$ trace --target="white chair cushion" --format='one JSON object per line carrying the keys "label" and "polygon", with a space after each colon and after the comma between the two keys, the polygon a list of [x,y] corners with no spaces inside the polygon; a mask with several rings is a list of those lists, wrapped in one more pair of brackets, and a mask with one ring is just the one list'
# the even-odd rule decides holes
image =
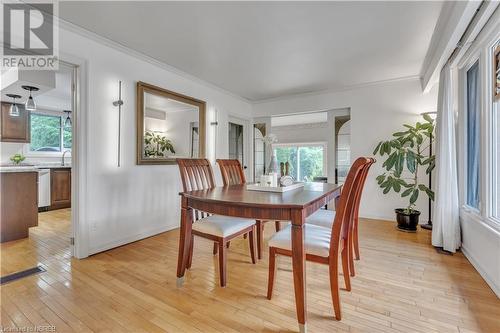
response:
{"label": "white chair cushion", "polygon": [[193,223],[192,229],[203,233],[212,235],[220,237],[227,237],[255,224],[256,222],[255,220],[233,217],[217,215],[212,215],[205,218],[199,220]]}
{"label": "white chair cushion", "polygon": [[[305,237],[305,249],[306,253],[323,257],[329,257],[330,246],[331,229],[309,224],[304,225]],[[287,250],[291,250],[291,225],[287,225],[289,226],[274,234],[269,241],[269,246]]]}
{"label": "white chair cushion", "polygon": [[333,224],[335,217],[335,211],[321,209],[317,211],[308,217],[306,219],[306,223],[327,228],[331,228]]}

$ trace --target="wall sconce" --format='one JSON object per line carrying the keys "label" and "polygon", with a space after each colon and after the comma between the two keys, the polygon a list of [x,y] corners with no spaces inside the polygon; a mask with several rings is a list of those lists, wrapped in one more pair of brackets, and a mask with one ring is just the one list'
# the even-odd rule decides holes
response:
{"label": "wall sconce", "polygon": [[113,102],[113,106],[118,107],[118,143],[117,150],[118,148],[117,155],[117,166],[120,167],[121,151],[121,143],[120,145],[121,139],[121,106],[124,104],[121,95],[121,87],[122,83],[123,82],[119,81],[119,87],[118,100],[117,100]]}
{"label": "wall sconce", "polygon": [[10,107],[9,114],[10,116],[14,117],[18,117],[20,114],[19,109],[15,101],[17,99],[22,97],[20,95],[12,94],[7,94],[7,96],[13,99],[13,101]]}

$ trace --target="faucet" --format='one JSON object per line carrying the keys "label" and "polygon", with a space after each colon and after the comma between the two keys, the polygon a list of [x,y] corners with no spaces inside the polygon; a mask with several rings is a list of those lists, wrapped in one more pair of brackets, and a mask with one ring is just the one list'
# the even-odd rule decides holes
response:
{"label": "faucet", "polygon": [[61,165],[64,166],[65,166],[65,157],[66,153],[71,152],[70,150],[67,150],[63,152],[62,156]]}

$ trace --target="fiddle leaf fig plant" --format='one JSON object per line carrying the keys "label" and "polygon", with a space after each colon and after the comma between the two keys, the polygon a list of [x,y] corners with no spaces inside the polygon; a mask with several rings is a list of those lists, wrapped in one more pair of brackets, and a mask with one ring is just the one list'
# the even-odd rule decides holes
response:
{"label": "fiddle leaf fig plant", "polygon": [[152,131],[146,131],[144,138],[144,152],[146,157],[167,157],[166,153],[169,152],[175,154],[175,150],[171,141],[164,136],[156,133]]}
{"label": "fiddle leaf fig plant", "polygon": [[373,153],[386,158],[382,166],[385,170],[383,174],[379,175],[376,179],[384,194],[388,194],[391,190],[397,193],[401,193],[401,197],[408,198],[408,205],[405,209],[405,214],[410,214],[415,211],[415,204],[421,192],[425,193],[431,200],[434,200],[434,192],[425,184],[419,179],[419,168],[425,168],[425,174],[430,174],[435,166],[435,155],[428,156],[424,156],[423,152],[429,148],[433,137],[435,124],[433,119],[428,115],[424,115],[424,122],[418,122],[413,126],[404,124],[405,129],[399,132],[393,133],[393,138],[389,140],[379,142]]}

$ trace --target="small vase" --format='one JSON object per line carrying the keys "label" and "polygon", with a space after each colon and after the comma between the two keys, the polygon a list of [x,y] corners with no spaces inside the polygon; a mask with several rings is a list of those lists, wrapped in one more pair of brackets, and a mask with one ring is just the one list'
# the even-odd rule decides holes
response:
{"label": "small vase", "polygon": [[278,173],[278,167],[277,160],[274,154],[271,157],[267,172],[268,173]]}

